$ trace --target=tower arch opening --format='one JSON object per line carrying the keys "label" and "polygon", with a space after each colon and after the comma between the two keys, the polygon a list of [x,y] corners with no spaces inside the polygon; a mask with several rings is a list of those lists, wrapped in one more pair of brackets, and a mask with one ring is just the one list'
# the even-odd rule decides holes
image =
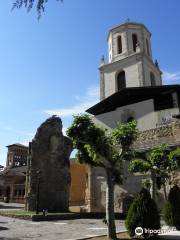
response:
{"label": "tower arch opening", "polygon": [[120,34],[117,38],[117,54],[121,54],[122,52],[122,38]]}
{"label": "tower arch opening", "polygon": [[132,39],[133,47],[133,51],[136,52],[137,42],[138,44],[138,39],[137,34],[133,33],[135,34],[132,34]]}
{"label": "tower arch opening", "polygon": [[125,71],[124,70],[120,72],[119,72],[117,76],[117,91],[119,91],[126,87],[126,80]]}

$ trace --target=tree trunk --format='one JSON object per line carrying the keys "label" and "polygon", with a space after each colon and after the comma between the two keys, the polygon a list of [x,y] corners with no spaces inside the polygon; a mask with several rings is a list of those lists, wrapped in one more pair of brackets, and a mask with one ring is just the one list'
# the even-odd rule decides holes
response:
{"label": "tree trunk", "polygon": [[113,177],[111,169],[106,169],[107,177],[107,181],[106,198],[106,216],[108,231],[108,238],[112,240],[116,240],[117,239],[116,232],[115,220],[114,207],[114,188]]}
{"label": "tree trunk", "polygon": [[167,193],[166,188],[166,184],[163,184],[164,194],[165,200],[167,200]]}
{"label": "tree trunk", "polygon": [[151,172],[152,186],[152,198],[156,203],[156,175],[153,169]]}

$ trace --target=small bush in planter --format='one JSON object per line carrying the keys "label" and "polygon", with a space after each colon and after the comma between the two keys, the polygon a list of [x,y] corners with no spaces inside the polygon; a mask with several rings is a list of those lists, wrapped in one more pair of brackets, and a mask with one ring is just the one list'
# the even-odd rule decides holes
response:
{"label": "small bush in planter", "polygon": [[[138,226],[139,227],[143,228],[143,230],[147,229],[148,230],[159,230],[160,228],[160,218],[158,210],[155,202],[151,197],[150,193],[147,189],[143,188],[131,205],[129,209],[127,217],[125,221],[125,225],[131,237],[135,235],[135,230]],[[143,235],[146,240],[151,234],[147,232],[144,231]]]}
{"label": "small bush in planter", "polygon": [[163,211],[163,216],[165,221],[167,225],[171,226],[175,226],[177,230],[180,230],[180,189],[176,184],[170,191],[169,193],[168,200],[165,204]]}

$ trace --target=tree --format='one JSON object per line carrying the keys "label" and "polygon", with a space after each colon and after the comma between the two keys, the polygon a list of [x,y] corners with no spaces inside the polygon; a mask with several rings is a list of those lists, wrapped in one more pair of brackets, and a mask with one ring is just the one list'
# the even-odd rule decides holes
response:
{"label": "tree", "polygon": [[[79,115],[74,117],[74,121],[67,131],[67,135],[72,139],[74,147],[79,151],[76,156],[82,164],[83,163],[89,164],[92,166],[99,166],[104,168],[106,172],[107,178],[106,203],[106,218],[108,229],[108,235],[109,239],[116,239],[115,215],[114,214],[114,185],[122,183],[122,160],[126,156],[127,158],[129,148],[136,136],[136,123],[134,122],[116,126],[118,127],[112,131],[112,133],[100,128],[95,125],[89,115],[85,114],[83,115]],[[121,148],[116,145],[119,144]]]}
{"label": "tree", "polygon": [[152,151],[148,152],[136,152],[135,155],[135,159],[137,156],[137,159],[131,161],[129,167],[130,171],[134,173],[138,172],[145,173],[150,172],[151,179],[152,183],[152,197],[155,201],[156,199],[156,192],[157,188],[160,189],[162,185],[164,187],[164,191],[165,199],[167,198],[166,189],[166,183],[167,181],[170,177],[170,173],[177,168],[177,162],[170,147],[166,145],[162,145],[154,148]]}
{"label": "tree", "polygon": [[[125,221],[125,225],[131,237],[135,235],[135,229],[140,226],[143,230],[148,229],[155,230],[159,230],[160,228],[160,218],[157,207],[155,202],[151,197],[150,193],[147,189],[143,188],[138,195],[134,200],[129,209],[127,217]],[[146,240],[146,237],[149,237],[150,234],[144,231],[143,234]]]}
{"label": "tree", "polygon": [[[36,5],[36,9],[38,14],[38,18],[40,18],[42,14],[45,10],[45,7],[48,1],[49,0],[16,0],[13,4],[12,9],[24,7],[28,10],[26,11],[30,11],[33,7],[35,5]],[[57,0],[55,1],[59,1],[63,2],[63,0]]]}
{"label": "tree", "polygon": [[180,230],[180,188],[176,185],[173,187],[172,187],[169,193],[168,200],[165,205],[164,209],[163,210],[163,216],[166,223],[167,224],[170,226],[175,226],[177,230]]}

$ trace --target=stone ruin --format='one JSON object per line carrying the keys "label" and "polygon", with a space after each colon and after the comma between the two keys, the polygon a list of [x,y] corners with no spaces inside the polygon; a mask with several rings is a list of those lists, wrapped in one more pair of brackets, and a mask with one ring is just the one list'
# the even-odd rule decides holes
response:
{"label": "stone ruin", "polygon": [[37,130],[37,132],[34,138],[30,144],[29,150],[28,167],[26,181],[26,211],[35,211],[37,207],[37,198],[39,198],[39,205],[38,207],[39,211],[47,210],[50,212],[67,212],[69,207],[69,197],[71,177],[70,176],[70,163],[69,159],[72,148],[72,144],[71,140],[67,136],[63,136],[62,129],[62,122],[60,118],[56,116],[52,116],[43,123],[41,125]]}

